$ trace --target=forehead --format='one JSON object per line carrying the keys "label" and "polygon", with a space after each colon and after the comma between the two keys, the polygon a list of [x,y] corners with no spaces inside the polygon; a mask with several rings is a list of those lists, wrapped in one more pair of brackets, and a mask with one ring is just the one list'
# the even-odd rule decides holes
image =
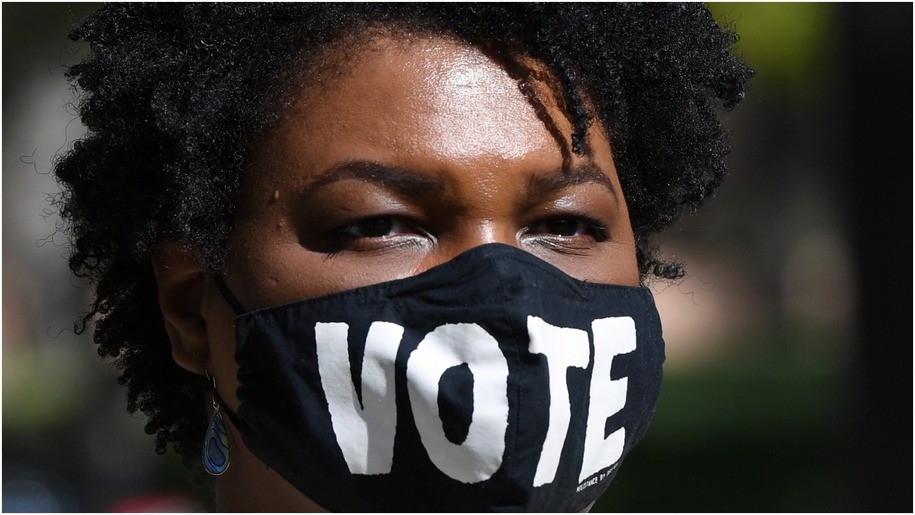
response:
{"label": "forehead", "polygon": [[[303,88],[276,131],[266,138],[271,153],[290,151],[299,154],[310,149],[310,161],[319,158],[318,153],[339,159],[358,157],[364,159],[389,159],[398,156],[424,160],[428,163],[475,160],[560,159],[560,144],[532,103],[505,69],[478,49],[445,38],[377,36],[361,42],[354,48],[333,51],[323,62],[329,66],[317,72],[309,72]],[[548,120],[559,127],[569,126],[564,117],[559,115]],[[548,107],[554,103],[550,94],[539,100]]]}

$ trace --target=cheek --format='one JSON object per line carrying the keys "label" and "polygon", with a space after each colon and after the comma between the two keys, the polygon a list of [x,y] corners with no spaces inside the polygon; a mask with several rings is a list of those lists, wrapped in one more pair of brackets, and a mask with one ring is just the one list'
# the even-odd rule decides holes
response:
{"label": "cheek", "polygon": [[524,249],[541,259],[555,266],[571,277],[588,282],[629,286],[639,286],[639,277],[635,249],[633,245],[622,243],[602,243],[600,250],[581,256],[558,254],[552,250],[536,247]]}
{"label": "cheek", "polygon": [[593,274],[593,279],[586,278],[585,280],[609,284],[615,284],[629,286],[639,286],[639,279],[638,268],[634,244],[614,244],[612,249],[608,253],[610,258],[607,263],[599,268],[592,265],[588,275]]}
{"label": "cheek", "polygon": [[247,309],[274,306],[329,294],[377,283],[411,276],[416,274],[417,262],[400,259],[365,259],[361,264],[349,259],[342,259],[323,252],[311,251],[301,245],[294,226],[290,222],[268,224],[273,230],[262,230],[256,219],[238,228],[231,247],[235,249],[229,257],[230,274],[237,279],[232,284],[236,294]]}

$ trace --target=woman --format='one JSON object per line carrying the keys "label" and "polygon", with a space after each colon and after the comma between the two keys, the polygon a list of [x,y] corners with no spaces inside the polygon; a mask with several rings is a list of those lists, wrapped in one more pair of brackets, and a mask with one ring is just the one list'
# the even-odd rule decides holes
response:
{"label": "woman", "polygon": [[118,4],[102,8],[71,35],[91,43],[94,55],[69,74],[86,93],[79,110],[89,132],[55,168],[65,192],[60,203],[74,240],[70,269],[97,281],[91,313],[100,355],[116,359],[129,395],[128,410],[146,412],[160,453],[171,443],[189,462],[217,476],[217,508],[236,511],[587,510],[615,475],[623,456],[645,433],[658,393],[663,344],[650,293],[640,285],[651,276],[678,278],[683,267],[661,259],[650,237],[702,203],[724,178],[728,144],[715,110],[735,106],[751,73],[728,51],[736,36],[720,29],[702,5],[477,5],[473,4],[153,5]]}

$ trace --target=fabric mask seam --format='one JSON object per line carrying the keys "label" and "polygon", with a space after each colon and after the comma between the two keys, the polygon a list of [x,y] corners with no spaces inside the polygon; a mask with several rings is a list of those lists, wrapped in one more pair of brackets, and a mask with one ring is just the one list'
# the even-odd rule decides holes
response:
{"label": "fabric mask seam", "polygon": [[[516,408],[513,415],[514,423],[512,424],[513,432],[511,440],[513,443],[510,456],[514,457],[517,456],[518,434],[520,423],[521,404],[522,402],[520,385],[516,384],[515,388]],[[520,354],[520,341],[518,337],[518,329],[517,324],[511,324],[511,330],[513,342],[512,348],[519,367],[524,366]],[[504,287],[504,280],[503,275],[499,267],[495,266],[495,261],[490,255],[489,260],[493,265],[496,273],[499,279],[499,289],[502,296],[503,305],[508,304],[508,296]],[[509,476],[507,466],[503,476],[507,484]]]}

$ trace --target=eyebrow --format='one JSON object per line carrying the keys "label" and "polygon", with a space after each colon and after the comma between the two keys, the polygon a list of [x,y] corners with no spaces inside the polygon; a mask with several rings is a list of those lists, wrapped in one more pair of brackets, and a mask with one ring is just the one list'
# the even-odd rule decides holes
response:
{"label": "eyebrow", "polygon": [[348,161],[334,166],[320,173],[317,178],[306,187],[306,193],[335,182],[347,179],[356,179],[377,184],[405,196],[436,195],[444,191],[445,185],[442,181],[396,166],[370,161],[357,160],[359,161]]}
{"label": "eyebrow", "polygon": [[[320,173],[305,189],[307,193],[335,182],[348,179],[355,179],[375,183],[384,188],[390,189],[404,196],[439,195],[445,190],[445,182],[401,167],[372,161],[354,160],[335,165]],[[533,175],[528,179],[527,189],[530,194],[551,194],[576,185],[587,183],[595,183],[604,187],[615,197],[618,192],[614,184],[604,171],[592,162],[588,161],[570,167]]]}
{"label": "eyebrow", "polygon": [[531,176],[528,183],[528,192],[537,192],[544,194],[554,193],[573,186],[586,183],[596,183],[606,188],[616,198],[618,190],[608,175],[598,166],[594,162],[587,161],[571,167]]}

